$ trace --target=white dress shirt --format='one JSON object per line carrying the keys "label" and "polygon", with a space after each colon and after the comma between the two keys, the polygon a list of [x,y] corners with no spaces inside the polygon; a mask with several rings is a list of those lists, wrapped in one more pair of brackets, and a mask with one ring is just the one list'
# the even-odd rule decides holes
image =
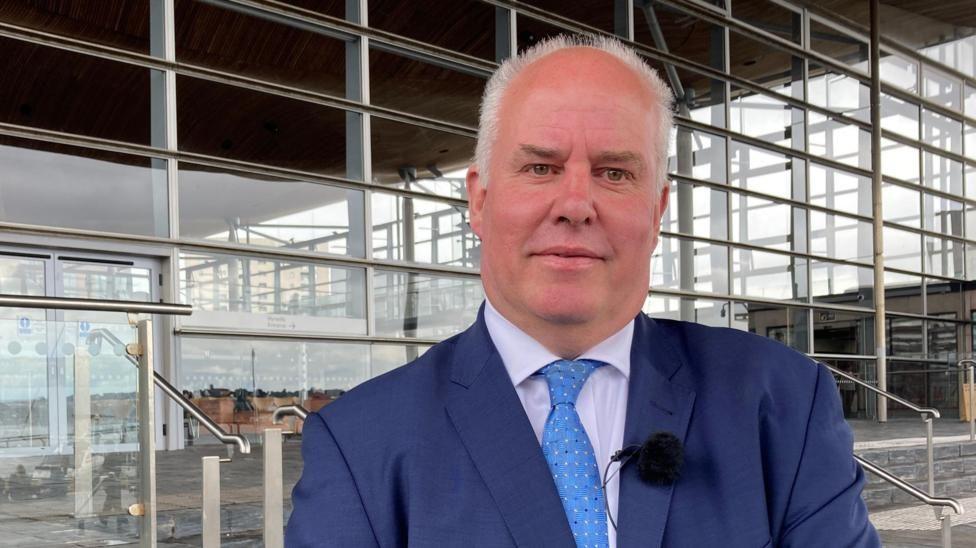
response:
{"label": "white dress shirt", "polygon": [[[634,325],[632,320],[623,328],[576,358],[594,360],[606,363],[591,374],[581,390],[576,405],[576,409],[593,446],[601,478],[612,454],[622,447],[626,415],[631,349]],[[531,376],[548,363],[561,359],[506,319],[486,300],[484,317],[489,334],[500,355],[541,446],[543,430],[551,407],[547,383],[542,376]],[[608,484],[606,492],[608,505],[615,519],[619,519],[618,508],[619,476],[615,476]],[[609,547],[616,548],[616,533],[608,519]]]}

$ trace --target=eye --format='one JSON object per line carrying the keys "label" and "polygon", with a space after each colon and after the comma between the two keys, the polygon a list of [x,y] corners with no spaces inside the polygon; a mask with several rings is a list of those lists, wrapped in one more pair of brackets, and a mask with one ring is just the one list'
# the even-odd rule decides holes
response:
{"label": "eye", "polygon": [[626,171],[619,169],[610,168],[610,169],[605,170],[604,174],[609,181],[616,182],[624,181],[623,180],[628,177],[628,173]]}
{"label": "eye", "polygon": [[545,176],[551,174],[551,166],[544,164],[533,164],[531,168],[532,173],[537,176]]}

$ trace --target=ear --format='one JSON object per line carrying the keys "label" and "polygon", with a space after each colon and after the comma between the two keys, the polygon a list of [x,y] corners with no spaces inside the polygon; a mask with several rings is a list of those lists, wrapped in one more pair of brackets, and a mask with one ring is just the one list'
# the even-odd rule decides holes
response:
{"label": "ear", "polygon": [[483,216],[483,210],[487,194],[487,189],[483,186],[477,166],[473,164],[468,168],[466,176],[466,188],[468,196],[470,225],[474,233],[482,238]]}
{"label": "ear", "polygon": [[670,181],[666,180],[657,198],[656,208],[652,214],[654,215],[653,223],[651,247],[652,252],[656,248],[661,228],[661,224],[665,212],[669,204],[670,188]]}

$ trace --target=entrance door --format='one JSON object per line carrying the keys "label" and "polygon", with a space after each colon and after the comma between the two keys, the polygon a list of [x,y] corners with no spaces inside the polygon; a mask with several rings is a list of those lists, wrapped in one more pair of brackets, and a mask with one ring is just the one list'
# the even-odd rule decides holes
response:
{"label": "entrance door", "polygon": [[[0,308],[0,453],[54,454],[70,452],[73,445],[76,388],[87,392],[81,396],[91,420],[86,422],[93,447],[97,452],[135,449],[137,443],[136,390],[137,370],[127,358],[124,345],[135,340],[135,331],[123,313]],[[0,294],[140,301],[152,301],[157,299],[159,264],[152,260],[97,254],[0,247]],[[76,369],[85,373],[76,377]]]}

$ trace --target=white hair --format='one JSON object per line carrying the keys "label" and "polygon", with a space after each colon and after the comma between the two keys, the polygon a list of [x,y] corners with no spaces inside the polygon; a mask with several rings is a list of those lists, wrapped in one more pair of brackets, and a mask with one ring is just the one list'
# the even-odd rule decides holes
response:
{"label": "white hair", "polygon": [[528,66],[548,55],[564,49],[584,47],[593,48],[613,56],[632,70],[657,99],[652,107],[655,111],[658,126],[653,157],[656,169],[655,180],[658,192],[666,185],[668,145],[673,120],[672,111],[673,93],[660,77],[635,51],[613,37],[590,35],[559,35],[545,40],[518,55],[505,60],[494,73],[486,85],[482,98],[475,156],[475,163],[483,185],[488,185],[488,168],[493,147],[498,135],[499,116],[502,100],[510,84]]}

